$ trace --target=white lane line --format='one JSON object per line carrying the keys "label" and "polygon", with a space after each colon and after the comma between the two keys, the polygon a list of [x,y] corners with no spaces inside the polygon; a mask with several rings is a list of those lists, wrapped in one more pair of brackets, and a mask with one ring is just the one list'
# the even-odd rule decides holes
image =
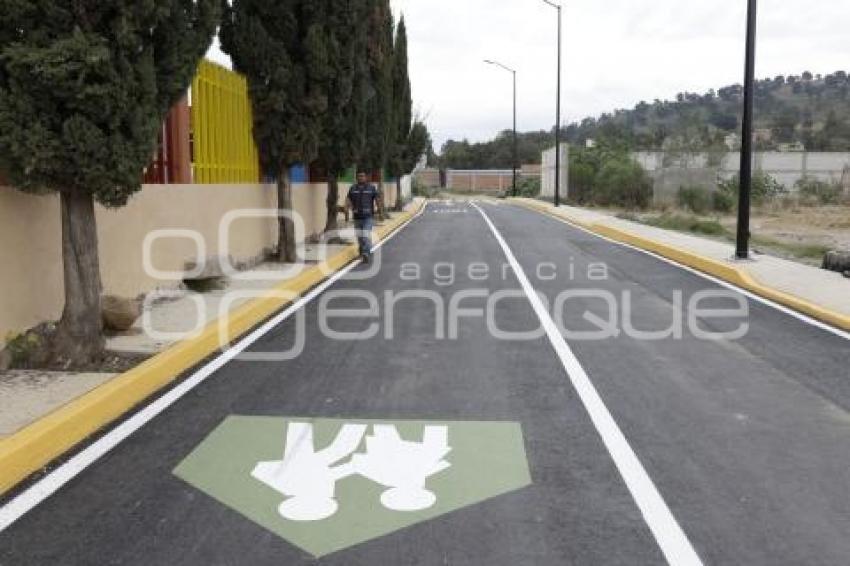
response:
{"label": "white lane line", "polygon": [[557,327],[507,243],[484,211],[477,204],[473,203],[486,222],[502,249],[541,323],[566,372],[631,494],[669,564],[677,566],[697,566],[703,564],[698,555],[603,401],[584,369]]}
{"label": "white lane line", "polygon": [[538,211],[519,207],[540,214],[555,221],[559,221],[572,227],[604,241],[644,254],[681,269],[721,286],[739,293],[752,300],[761,303],[810,325],[833,334],[843,339],[850,340],[850,333],[841,329],[813,318],[805,314],[766,298],[733,284],[648,250],[598,234],[563,217],[557,217]]}
{"label": "white lane line", "polygon": [[[309,303],[362,263],[358,260],[338,272],[286,309],[248,335],[201,368],[184,381],[128,418],[119,425],[17,496],[0,509],[0,533],[56,492],[67,483],[160,414],[265,335]],[[385,239],[374,246],[378,250],[425,212],[427,202],[418,213]]]}

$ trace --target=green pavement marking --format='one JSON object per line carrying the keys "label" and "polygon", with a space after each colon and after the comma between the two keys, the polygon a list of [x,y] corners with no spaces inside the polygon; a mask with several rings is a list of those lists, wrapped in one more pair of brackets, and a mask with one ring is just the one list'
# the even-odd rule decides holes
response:
{"label": "green pavement marking", "polygon": [[174,470],[174,474],[196,488],[314,556],[320,557],[531,485],[521,425],[508,422],[442,422],[353,420],[232,416],[226,419]]}

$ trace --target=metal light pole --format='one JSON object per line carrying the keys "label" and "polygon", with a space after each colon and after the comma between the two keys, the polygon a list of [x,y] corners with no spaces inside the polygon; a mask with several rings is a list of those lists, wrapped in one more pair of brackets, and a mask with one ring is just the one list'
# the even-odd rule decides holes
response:
{"label": "metal light pole", "polygon": [[556,112],[555,139],[555,179],[554,202],[555,207],[560,206],[561,172],[561,105],[562,47],[562,6],[548,0],[542,0],[547,4],[557,9],[558,15],[558,31],[557,74],[557,89]]}
{"label": "metal light pole", "polygon": [[738,222],[736,252],[736,259],[745,260],[749,258],[751,192],[752,186],[753,134],[754,92],[756,49],[757,15],[757,0],[748,0],[746,52],[744,91],[744,105],[740,176],[739,215]]}
{"label": "metal light pole", "polygon": [[518,152],[517,123],[517,71],[501,63],[490,60],[484,60],[485,64],[496,65],[513,74],[513,157],[512,162],[513,184],[512,188],[513,196],[517,197],[517,174]]}

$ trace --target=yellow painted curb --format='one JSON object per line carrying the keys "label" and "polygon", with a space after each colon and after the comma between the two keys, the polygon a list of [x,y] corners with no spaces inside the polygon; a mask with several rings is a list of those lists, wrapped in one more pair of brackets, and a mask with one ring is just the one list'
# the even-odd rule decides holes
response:
{"label": "yellow painted curb", "polygon": [[518,205],[541,212],[561,221],[574,224],[599,235],[649,251],[733,284],[760,296],[843,330],[850,330],[850,316],[833,311],[814,303],[775,289],[758,282],[747,272],[739,267],[699,255],[692,252],[647,238],[601,223],[591,223],[575,220],[556,213],[553,206],[542,203],[511,199]]}
{"label": "yellow painted curb", "polygon": [[[32,474],[38,471],[176,380],[181,374],[221,349],[222,343],[230,343],[273,315],[292,302],[288,297],[297,297],[316,286],[357,257],[356,246],[350,246],[328,260],[321,266],[312,266],[294,278],[268,291],[266,295],[238,308],[228,316],[226,326],[215,320],[208,325],[195,337],[179,343],[136,367],[62,407],[6,438],[0,441],[0,495],[7,492]],[[400,213],[388,224],[377,228],[377,240],[383,240],[415,215],[423,206],[423,201],[418,201],[414,211]]]}

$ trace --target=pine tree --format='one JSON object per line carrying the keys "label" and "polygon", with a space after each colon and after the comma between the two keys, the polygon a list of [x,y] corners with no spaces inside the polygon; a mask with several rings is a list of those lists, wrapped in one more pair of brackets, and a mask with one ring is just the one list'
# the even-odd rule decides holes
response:
{"label": "pine tree", "polygon": [[396,211],[401,211],[403,206],[403,200],[401,196],[401,177],[411,170],[406,168],[410,158],[406,153],[408,141],[411,133],[412,113],[412,97],[408,66],[408,44],[405,20],[402,16],[398,25],[393,53],[393,69],[392,73],[393,89],[393,104],[392,127],[390,134],[388,164],[391,175],[396,178],[397,188]]}
{"label": "pine tree", "polygon": [[361,165],[373,171],[381,170],[379,190],[381,194],[379,208],[381,218],[386,217],[383,193],[383,170],[387,167],[390,154],[390,145],[393,135],[393,41],[394,23],[389,0],[366,0],[368,5],[367,15],[368,43],[367,50],[371,92],[367,108],[367,125],[366,148]]}
{"label": "pine tree", "polygon": [[341,172],[356,163],[364,151],[366,126],[366,106],[369,86],[368,63],[366,56],[367,27],[361,24],[365,16],[366,0],[325,0],[327,4],[327,49],[330,72],[324,85],[328,103],[328,110],[323,121],[317,163],[328,175],[327,215],[326,232],[337,231],[337,208],[339,201],[338,177]]}
{"label": "pine tree", "polygon": [[416,119],[410,130],[404,149],[404,158],[402,162],[402,171],[407,174],[413,171],[423,156],[433,154],[432,141],[430,133],[426,125],[423,121]]}
{"label": "pine tree", "polygon": [[270,2],[263,0],[234,0],[229,6],[227,0],[222,0],[224,15],[220,34],[223,50],[230,55],[237,70],[247,76],[254,117],[254,134],[264,172],[277,178],[279,206],[281,210],[278,253],[281,262],[294,262],[296,258],[295,226],[291,216],[292,206],[292,187],[289,171],[293,165],[310,163],[317,157],[320,144],[322,120],[327,110],[328,102],[325,86],[330,74],[326,22],[327,3],[313,0],[285,0]]}
{"label": "pine tree", "polygon": [[83,364],[93,360],[103,352],[101,289],[94,202],[120,208],[141,186],[142,173],[156,147],[158,133],[166,112],[185,93],[200,59],[211,44],[220,9],[216,0],[139,2],[126,0],[103,2],[74,2],[67,0],[4,1],[0,6],[0,165],[14,186],[29,193],[59,192],[61,205],[65,306],[46,353],[48,363]]}

